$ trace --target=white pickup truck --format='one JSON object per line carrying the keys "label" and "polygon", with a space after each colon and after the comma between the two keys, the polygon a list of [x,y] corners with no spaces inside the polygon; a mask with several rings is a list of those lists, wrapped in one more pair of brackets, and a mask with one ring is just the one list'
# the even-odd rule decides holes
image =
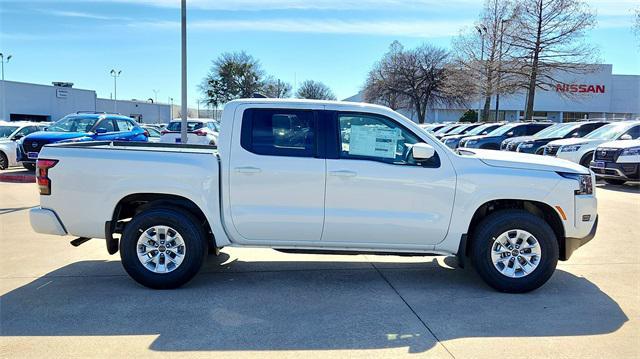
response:
{"label": "white pickup truck", "polygon": [[553,158],[519,153],[466,149],[454,152],[410,120],[385,107],[357,103],[295,100],[248,99],[231,101],[224,108],[218,147],[172,144],[143,144],[102,142],[46,145],[39,156],[37,174],[41,205],[29,211],[32,226],[37,233],[78,236],[71,244],[78,245],[90,238],[104,238],[111,255],[119,251],[124,268],[137,282],[152,288],[175,288],[187,282],[198,272],[207,253],[226,247],[267,247],[290,252],[456,255],[461,267],[468,256],[483,279],[494,288],[507,292],[527,292],[544,284],[554,272],[558,260],[567,260],[573,251],[594,237],[597,224],[597,202],[593,191],[594,175],[580,165]]}

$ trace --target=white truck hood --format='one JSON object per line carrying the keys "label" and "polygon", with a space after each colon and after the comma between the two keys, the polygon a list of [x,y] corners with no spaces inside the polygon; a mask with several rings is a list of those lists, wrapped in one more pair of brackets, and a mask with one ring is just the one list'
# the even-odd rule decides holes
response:
{"label": "white truck hood", "polygon": [[486,150],[464,148],[461,152],[469,152],[474,154],[474,156],[489,166],[519,169],[536,170],[542,171],[574,173],[585,174],[589,174],[589,170],[578,164],[565,160],[549,156],[545,156],[506,151]]}
{"label": "white truck hood", "polygon": [[578,138],[569,138],[567,139],[563,139],[551,141],[548,145],[558,145],[562,146],[578,144],[586,144],[602,142],[605,140],[594,139]]}
{"label": "white truck hood", "polygon": [[640,145],[640,140],[616,140],[618,141],[613,141],[600,144],[598,147],[603,148],[613,148],[624,149],[634,147],[639,147]]}

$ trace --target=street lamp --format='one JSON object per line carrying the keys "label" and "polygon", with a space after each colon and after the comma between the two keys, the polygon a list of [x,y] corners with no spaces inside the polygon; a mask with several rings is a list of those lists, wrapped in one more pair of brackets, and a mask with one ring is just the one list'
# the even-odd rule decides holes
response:
{"label": "street lamp", "polygon": [[499,110],[499,103],[501,80],[502,53],[503,38],[504,32],[504,24],[510,22],[509,18],[501,20],[500,33],[499,47],[497,79],[496,94],[495,122],[498,122]]}
{"label": "street lamp", "polygon": [[8,63],[12,57],[12,55],[7,55],[5,60],[5,57],[3,53],[0,53],[1,70],[2,88],[2,110],[0,113],[0,119],[5,120],[6,120],[5,115],[6,104],[5,87],[5,82],[4,67],[5,63]]}
{"label": "street lamp", "polygon": [[121,72],[123,71],[119,70],[112,69],[110,72],[111,75],[114,79],[114,112],[117,113],[117,79],[121,74]]}
{"label": "street lamp", "polygon": [[154,103],[157,103],[157,96],[159,92],[159,90],[153,89],[152,90],[153,94],[154,92]]}
{"label": "street lamp", "polygon": [[3,69],[1,71],[2,73],[1,77],[3,82],[5,80],[4,69],[4,64],[9,62],[12,57],[12,55],[10,55],[6,56],[6,60],[3,53],[0,53],[0,61],[2,64],[1,68]]}
{"label": "street lamp", "polygon": [[[485,37],[487,30],[486,26],[485,26],[481,24],[475,27],[479,34],[480,34],[481,40],[481,51],[480,64],[483,69],[484,69],[484,64],[483,66],[484,58],[483,60],[484,55]],[[480,122],[481,118],[482,100],[483,91],[482,84],[479,93],[480,97],[478,105],[477,121]],[[483,73],[483,77],[485,71],[481,71]]]}

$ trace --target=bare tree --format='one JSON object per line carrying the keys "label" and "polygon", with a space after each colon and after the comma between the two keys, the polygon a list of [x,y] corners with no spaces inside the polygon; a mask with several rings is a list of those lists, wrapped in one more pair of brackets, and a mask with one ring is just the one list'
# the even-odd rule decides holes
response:
{"label": "bare tree", "polygon": [[514,51],[513,47],[504,45],[501,41],[506,33],[512,31],[512,22],[507,20],[514,15],[514,3],[510,0],[486,0],[479,20],[473,28],[463,31],[453,42],[454,63],[467,78],[473,79],[476,96],[482,98],[483,103],[481,117],[483,121],[487,121],[489,117],[491,97],[498,94],[512,93],[516,91],[519,79],[507,70]]}
{"label": "bare tree", "polygon": [[389,51],[372,69],[365,84],[365,98],[372,102],[384,102],[397,107],[406,105],[413,110],[419,122],[423,123],[426,117],[427,107],[440,104],[464,103],[465,98],[458,93],[450,91],[449,78],[453,73],[454,69],[451,65],[449,54],[446,50],[426,44],[410,50],[405,50],[397,43],[393,43]]}
{"label": "bare tree", "polygon": [[262,91],[267,97],[272,98],[286,98],[291,96],[291,92],[292,88],[290,84],[270,76],[264,82],[263,86]]}
{"label": "bare tree", "polygon": [[634,10],[634,16],[633,31],[638,41],[638,45],[640,45],[640,7],[639,7]]}
{"label": "bare tree", "polygon": [[321,82],[317,81],[309,80],[305,80],[300,86],[297,91],[296,95],[298,98],[305,99],[333,100],[337,100],[330,88]]}
{"label": "bare tree", "polygon": [[515,76],[521,76],[526,78],[523,84],[527,91],[525,118],[532,119],[536,89],[550,90],[560,82],[558,75],[562,73],[582,74],[592,72],[594,68],[591,64],[598,62],[596,56],[597,52],[594,47],[584,42],[585,32],[595,26],[595,16],[586,3],[580,0],[519,0],[516,9],[516,15],[512,21],[514,30],[505,35],[505,42],[517,50],[520,54],[513,59],[512,65],[508,71]]}

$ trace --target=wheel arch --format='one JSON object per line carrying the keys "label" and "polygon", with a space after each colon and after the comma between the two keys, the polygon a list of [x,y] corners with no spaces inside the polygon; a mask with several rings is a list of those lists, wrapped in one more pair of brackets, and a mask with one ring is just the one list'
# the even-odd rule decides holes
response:
{"label": "wheel arch", "polygon": [[146,193],[137,193],[125,196],[117,203],[111,216],[111,220],[105,224],[105,229],[107,241],[107,246],[110,254],[114,254],[117,250],[117,240],[113,239],[112,233],[122,233],[129,219],[141,212],[151,208],[159,207],[178,208],[188,212],[201,222],[207,236],[207,243],[210,248],[216,248],[215,238],[212,227],[201,208],[191,200],[183,196],[170,194]]}
{"label": "wheel arch", "polygon": [[566,240],[565,231],[562,221],[558,212],[549,205],[539,201],[516,199],[495,199],[486,202],[477,208],[471,219],[467,232],[467,239],[464,248],[464,254],[469,253],[474,237],[474,232],[480,222],[489,215],[498,211],[513,209],[523,210],[543,219],[552,229],[558,242],[560,253],[560,260],[566,260],[565,255]]}

